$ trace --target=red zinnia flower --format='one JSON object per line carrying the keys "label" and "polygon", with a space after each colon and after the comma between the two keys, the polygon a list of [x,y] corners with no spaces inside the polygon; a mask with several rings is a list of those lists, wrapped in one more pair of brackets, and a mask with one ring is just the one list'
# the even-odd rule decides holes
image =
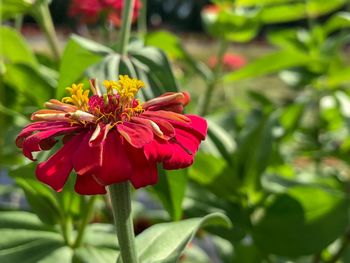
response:
{"label": "red zinnia flower", "polygon": [[[104,13],[107,17],[108,20],[116,26],[121,26],[121,20],[123,5],[123,0],[83,0],[85,1],[77,0],[72,0],[71,5],[69,11],[69,16],[75,17],[76,15],[84,23],[96,23],[102,15]],[[140,0],[135,0],[134,5],[133,17],[132,18],[134,22],[137,18],[139,13],[139,9],[142,7]]]}
{"label": "red zinnia flower", "polygon": [[[244,57],[237,54],[231,53],[224,54],[222,65],[223,63],[223,69],[229,71],[236,70],[246,65],[246,60]],[[217,62],[217,57],[215,56],[211,56],[208,61],[208,64],[210,68],[214,68],[216,66]]]}
{"label": "red zinnia flower", "polygon": [[47,160],[38,165],[36,171],[37,178],[57,191],[62,189],[70,173],[74,169],[77,175],[75,186],[75,191],[81,194],[106,194],[105,186],[130,180],[135,188],[151,185],[157,183],[157,163],[162,163],[165,169],[175,169],[187,167],[192,164],[194,155],[198,148],[201,141],[205,139],[207,128],[207,123],[203,118],[193,115],[182,114],[183,108],[189,101],[189,96],[187,92],[176,93],[170,92],[141,104],[134,96],[143,85],[142,81],[131,79],[127,76],[120,76],[118,81],[104,81],[107,93],[103,95],[94,80],[90,82],[93,95],[89,97],[89,91],[82,88],[82,84],[76,85],[66,89],[71,93],[71,97],[63,98],[62,102],[57,100],[51,100],[44,105],[49,109],[40,110],[32,114],[32,120],[37,121],[25,127],[16,139],[17,146],[23,149],[23,154],[30,159],[34,160],[32,153],[36,151],[49,150],[57,142],[55,138],[62,135],[63,146]]}

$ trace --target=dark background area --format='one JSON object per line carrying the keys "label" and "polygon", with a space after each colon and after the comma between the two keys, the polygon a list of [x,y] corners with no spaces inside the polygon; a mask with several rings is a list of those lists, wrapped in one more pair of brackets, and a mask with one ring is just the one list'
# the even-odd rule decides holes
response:
{"label": "dark background area", "polygon": [[[148,22],[151,27],[168,26],[181,31],[199,31],[203,30],[201,22],[200,12],[203,6],[210,4],[210,0],[148,0],[147,6]],[[73,25],[74,19],[68,16],[69,1],[63,0],[54,0],[50,6],[50,7],[55,24],[60,25]],[[31,20],[28,17],[28,22]]]}

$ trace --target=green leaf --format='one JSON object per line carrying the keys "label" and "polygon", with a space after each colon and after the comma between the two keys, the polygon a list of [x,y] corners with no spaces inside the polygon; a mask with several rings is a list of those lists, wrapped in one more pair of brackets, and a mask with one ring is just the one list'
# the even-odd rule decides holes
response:
{"label": "green leaf", "polygon": [[208,138],[203,142],[203,146],[202,147],[205,151],[209,151],[212,154],[223,157],[228,162],[230,162],[231,158],[231,154],[236,150],[236,143],[234,140],[232,135],[227,132],[224,128],[219,125],[214,121],[210,118],[207,119],[208,125]]}
{"label": "green leaf", "polygon": [[157,92],[153,95],[158,96],[165,92],[169,91],[178,92],[179,88],[176,80],[173,74],[171,66],[165,54],[159,49],[152,47],[145,47],[142,48],[130,50],[130,55],[133,57],[132,62],[134,66],[138,73],[143,72],[140,76],[143,81],[142,77],[147,77],[146,83],[149,83],[152,88],[152,91]]}
{"label": "green leaf", "polygon": [[119,78],[119,74],[126,74],[130,75],[130,73],[126,72],[121,73],[120,68],[120,64],[121,56],[118,54],[110,54],[106,56],[105,56],[102,61],[96,64],[94,64],[87,69],[86,72],[87,77],[91,79],[98,79],[100,86],[103,82],[103,80],[118,80]]}
{"label": "green leaf", "polygon": [[86,68],[100,61],[102,58],[101,56],[91,52],[92,47],[90,50],[86,50],[86,45],[82,46],[81,43],[76,41],[76,37],[72,37],[68,42],[64,50],[61,61],[59,73],[60,73],[60,77],[58,83],[58,87],[56,91],[56,98],[62,98],[65,94],[65,88],[72,85],[72,84],[81,80],[84,76]]}
{"label": "green leaf", "polygon": [[117,242],[117,237],[115,233],[115,229],[113,225],[109,224],[93,223],[95,224],[89,224],[86,229],[85,232],[83,241],[85,245],[88,245],[96,247],[104,248],[108,248],[116,250],[118,249]]}
{"label": "green leaf", "polygon": [[314,17],[316,17],[324,15],[332,12],[340,8],[346,4],[347,0],[334,0],[330,1],[318,0],[311,0],[306,2],[307,4],[307,8],[309,16]]}
{"label": "green leaf", "polygon": [[294,134],[295,129],[297,128],[301,120],[306,106],[306,102],[297,102],[296,100],[296,102],[290,105],[286,106],[281,114],[280,121],[281,125],[284,129],[286,134]]}
{"label": "green leaf", "polygon": [[[22,235],[31,235],[34,241],[26,242],[25,244],[17,245],[14,247],[9,248],[0,250],[0,258],[1,262],[8,263],[18,262],[29,263],[37,263],[41,259],[52,253],[54,251],[62,247],[63,245],[62,241],[58,240],[55,240],[51,238],[42,238],[39,234],[35,238],[36,232],[30,233],[26,232]],[[0,231],[2,238],[9,238],[9,236],[13,235],[21,239],[21,234],[17,231],[13,231],[12,233],[7,233],[4,231]]]}
{"label": "green leaf", "polygon": [[32,213],[19,211],[5,212],[2,211],[0,214],[0,229],[16,229],[37,230],[41,230],[45,229],[42,223],[36,215]]}
{"label": "green leaf", "polygon": [[54,87],[52,85],[55,80],[51,81],[46,77],[42,76],[40,72],[29,66],[24,64],[11,64],[7,66],[7,70],[4,76],[4,81],[9,85],[25,95],[33,101],[35,102],[37,106],[41,107],[45,101],[49,100],[53,95],[54,91]]}
{"label": "green leaf", "polygon": [[176,262],[185,249],[187,245],[193,238],[199,228],[211,225],[221,225],[225,227],[230,227],[231,225],[229,219],[225,216],[218,213],[214,213],[202,218],[196,218],[170,223],[164,223],[155,225],[147,229],[136,237],[136,244],[140,262],[145,263],[172,263]]}
{"label": "green leaf", "polygon": [[107,248],[98,248],[91,246],[86,246],[76,249],[75,251],[72,263],[112,263],[116,262],[116,258],[118,257],[118,252],[115,250]]}
{"label": "green leaf", "polygon": [[307,15],[307,11],[305,3],[299,3],[301,2],[297,3],[293,3],[280,5],[265,6],[267,7],[262,8],[261,14],[261,18],[262,22],[266,24],[287,22],[299,20],[305,18]]}
{"label": "green leaf", "polygon": [[192,179],[201,184],[206,185],[214,183],[214,182],[219,175],[223,172],[226,166],[226,163],[224,159],[212,155],[199,152],[196,155],[194,163],[189,169],[189,174],[191,178]]}
{"label": "green leaf", "polygon": [[32,163],[31,164],[21,167],[15,170],[10,171],[10,175],[14,178],[16,182],[24,191],[28,201],[32,209],[44,223],[51,225],[56,224],[61,218],[61,214],[59,205],[55,196],[55,193],[46,186],[36,180],[34,176],[36,164]]}
{"label": "green leaf", "polygon": [[335,14],[329,19],[328,20],[325,25],[324,28],[327,34],[329,34],[337,30],[348,28],[350,27],[350,13],[348,12],[339,12]]}
{"label": "green leaf", "polygon": [[252,190],[260,188],[260,177],[265,170],[269,163],[271,158],[273,147],[274,139],[273,129],[276,127],[278,118],[279,117],[278,112],[273,112],[269,114],[265,115],[258,111],[253,111],[247,120],[243,129],[239,135],[237,148],[240,149],[232,156],[235,161],[236,172],[244,181],[245,187],[246,187]]}
{"label": "green leaf", "polygon": [[233,198],[237,196],[237,191],[241,185],[241,183],[237,175],[227,162],[223,158],[219,158],[212,155],[204,154],[199,152],[196,156],[194,164],[190,167],[189,172],[191,179],[197,182],[202,186],[206,187],[206,189],[218,196],[227,199]]}
{"label": "green leaf", "polygon": [[[287,3],[294,2],[298,2],[298,0],[237,0],[236,2],[237,6],[249,6],[260,5],[264,6],[271,5]],[[305,0],[301,0],[299,1],[303,1]]]}
{"label": "green leaf", "polygon": [[336,0],[332,1],[316,0],[305,1],[305,0],[261,0],[263,1],[255,0],[240,0],[236,3],[238,7],[250,7],[250,8],[258,6],[261,7],[261,21],[266,24],[275,23],[281,23],[295,21],[307,18],[308,17],[317,17],[328,14],[342,7],[346,2],[346,0]]}
{"label": "green leaf", "polygon": [[268,199],[265,204],[266,209],[255,215],[253,232],[254,239],[259,248],[266,253],[270,253],[284,256],[293,257],[318,253],[329,245],[345,232],[349,219],[348,212],[348,202],[345,196],[342,192],[332,189],[327,189],[316,186],[309,186],[308,185],[291,187],[286,193],[275,195]]}
{"label": "green leaf", "polygon": [[0,37],[1,41],[0,50],[0,63],[2,60],[5,64],[14,63],[19,63],[29,65],[33,67],[38,67],[37,61],[33,53],[30,48],[26,43],[22,36],[14,30],[3,25],[0,29]]}
{"label": "green leaf", "polygon": [[258,9],[230,8],[226,8],[217,13],[204,11],[202,13],[202,20],[208,32],[213,36],[219,38],[225,39],[231,41],[242,42],[246,42],[252,40],[256,36],[259,31],[260,27],[260,10]]}
{"label": "green leaf", "polygon": [[180,220],[182,216],[182,204],[187,184],[187,170],[182,170],[166,171],[162,169],[159,169],[159,177],[158,182],[153,188],[156,194],[171,217],[175,221]]}
{"label": "green leaf", "polygon": [[18,15],[22,15],[29,11],[35,2],[35,0],[3,0],[1,1],[0,10],[0,17],[4,20],[15,17]]}
{"label": "green leaf", "polygon": [[169,57],[179,59],[184,59],[186,55],[185,56],[184,51],[180,41],[179,40],[176,35],[172,34],[171,32],[165,31],[156,31],[158,32],[154,32],[147,34],[145,41],[145,45],[149,46],[153,46],[159,48],[165,52]]}
{"label": "green leaf", "polygon": [[86,50],[97,55],[99,55],[104,56],[114,52],[113,50],[106,46],[100,44],[96,42],[86,38],[76,35],[73,34],[70,39],[74,41],[76,43],[81,47]]}
{"label": "green leaf", "polygon": [[7,263],[17,262],[32,263],[36,263],[50,255],[56,250],[61,248],[65,245],[60,234],[52,230],[41,223],[35,215],[27,212],[21,212],[18,211],[14,212],[0,212],[0,233],[1,237],[0,244],[0,261]]}
{"label": "green leaf", "polygon": [[72,248],[66,246],[57,249],[48,254],[46,257],[40,259],[40,263],[48,263],[67,262],[72,262],[73,257],[73,253],[74,253]]}
{"label": "green leaf", "polygon": [[158,31],[151,33],[147,34],[145,41],[146,46],[153,46],[159,48],[165,52],[169,57],[174,59],[178,59],[184,62],[192,69],[200,75],[206,80],[212,79],[212,73],[210,69],[202,62],[195,59],[189,54],[182,44],[179,38],[174,34],[170,32],[166,31]]}
{"label": "green leaf", "polygon": [[338,70],[322,77],[316,80],[315,84],[321,87],[335,88],[340,86],[341,85],[348,84],[350,81],[350,67],[345,67],[343,68]]}
{"label": "green leaf", "polygon": [[306,54],[299,52],[288,50],[281,50],[283,51],[278,51],[256,60],[255,62],[249,64],[243,68],[228,74],[224,77],[224,81],[228,82],[231,81],[235,81],[264,75],[278,72],[284,69],[305,65],[311,62],[310,57]]}

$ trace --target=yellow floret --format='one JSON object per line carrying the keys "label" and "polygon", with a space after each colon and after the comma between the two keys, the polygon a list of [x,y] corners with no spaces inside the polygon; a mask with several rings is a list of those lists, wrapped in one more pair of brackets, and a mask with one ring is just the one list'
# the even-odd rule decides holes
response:
{"label": "yellow floret", "polygon": [[64,97],[62,100],[63,103],[69,103],[74,105],[78,107],[78,109],[85,111],[89,110],[88,109],[89,94],[89,90],[83,90],[83,85],[82,83],[78,84],[79,85],[74,84],[70,87],[67,87],[66,90],[72,95],[69,97]]}

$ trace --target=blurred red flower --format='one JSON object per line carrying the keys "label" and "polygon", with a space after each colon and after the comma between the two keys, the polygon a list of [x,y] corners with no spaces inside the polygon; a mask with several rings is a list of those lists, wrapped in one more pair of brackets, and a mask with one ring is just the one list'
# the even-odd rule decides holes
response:
{"label": "blurred red flower", "polygon": [[[121,26],[121,21],[123,5],[123,0],[83,0],[85,1],[77,0],[72,0],[69,10],[69,16],[74,17],[78,17],[79,20],[84,23],[91,24],[98,22],[100,18],[101,19],[105,18],[116,26]],[[141,0],[135,0],[134,7],[133,17],[133,21],[135,21],[139,14],[139,10],[141,7]]]}
{"label": "blurred red flower", "polygon": [[[237,54],[231,53],[226,53],[225,55],[224,53],[223,61],[222,65],[224,70],[229,71],[236,70],[246,65],[246,60],[244,57]],[[208,60],[208,64],[210,68],[214,68],[216,65],[218,60],[216,56],[211,56]]]}
{"label": "blurred red flower", "polygon": [[77,175],[75,186],[75,191],[81,194],[106,194],[105,186],[130,180],[135,188],[151,185],[157,183],[157,163],[162,163],[164,169],[177,169],[186,167],[192,164],[194,155],[198,149],[200,142],[205,139],[207,131],[207,122],[202,118],[195,115],[182,114],[184,108],[190,100],[188,93],[184,92],[176,93],[167,93],[143,103],[133,97],[144,84],[141,80],[131,79],[127,76],[120,76],[119,81],[104,81],[107,92],[102,94],[95,82],[91,80],[91,88],[93,95],[89,97],[89,91],[83,89],[81,84],[66,88],[72,95],[61,100],[51,100],[44,105],[48,108],[33,113],[32,118],[35,122],[30,124],[23,129],[16,139],[17,146],[23,149],[23,154],[30,159],[34,160],[32,153],[38,151],[49,150],[57,143],[56,137],[62,136],[63,146],[47,160],[38,165],[36,171],[37,178],[57,191],[62,189],[70,173],[74,169]]}

